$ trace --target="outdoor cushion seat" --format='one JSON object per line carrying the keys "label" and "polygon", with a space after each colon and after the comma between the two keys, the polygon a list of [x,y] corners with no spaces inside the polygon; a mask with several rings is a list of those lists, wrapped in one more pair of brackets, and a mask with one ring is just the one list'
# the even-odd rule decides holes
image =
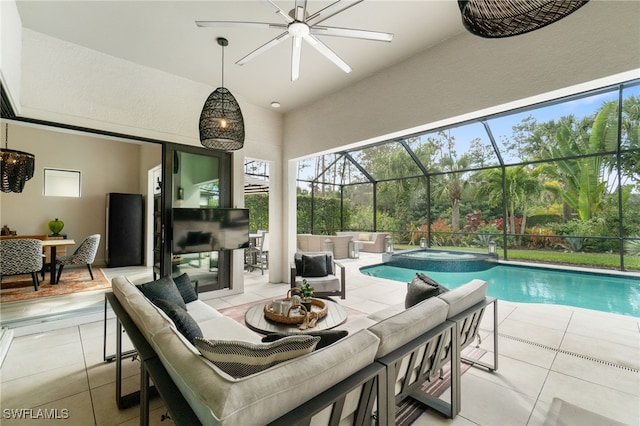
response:
{"label": "outdoor cushion seat", "polygon": [[[291,264],[291,276],[290,278],[291,288],[300,287],[304,278],[314,289],[314,297],[340,296],[342,299],[346,299],[345,276],[345,270],[343,265],[334,260],[332,253],[328,252],[295,252],[294,260]],[[310,262],[305,265],[304,260],[311,259],[317,259],[322,256],[326,256],[326,267],[324,275],[318,269],[323,265],[313,264]],[[311,270],[312,274],[305,274],[304,266],[308,266],[307,270]]]}

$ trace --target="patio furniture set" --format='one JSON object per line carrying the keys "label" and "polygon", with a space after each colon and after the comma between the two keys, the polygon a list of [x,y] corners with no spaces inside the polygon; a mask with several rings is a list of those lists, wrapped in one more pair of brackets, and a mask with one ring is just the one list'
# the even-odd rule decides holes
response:
{"label": "patio furniture set", "polygon": [[[118,327],[124,327],[141,359],[140,424],[148,422],[148,402],[151,389],[155,389],[163,399],[176,424],[308,424],[336,424],[341,420],[353,424],[372,424],[377,417],[379,424],[393,424],[395,404],[410,396],[427,379],[433,379],[444,364],[452,362],[451,403],[436,399],[425,402],[451,419],[460,412],[460,351],[478,336],[479,323],[486,308],[497,300],[486,297],[487,283],[476,279],[457,289],[432,297],[406,309],[398,307],[343,323],[341,318],[330,325],[333,330],[317,331],[327,327],[320,319],[314,332],[288,330],[281,339],[265,344],[262,335],[223,315],[199,299],[188,279],[166,277],[139,287],[122,275],[112,280],[113,292],[105,295],[116,314]],[[131,400],[121,396],[122,333],[117,331],[116,366],[117,371],[116,398],[121,408],[131,405]],[[342,333],[337,341],[321,345],[325,336],[330,338],[332,333]],[[328,298],[325,302],[337,313],[343,309]],[[256,310],[264,309],[264,302],[246,314],[255,317]],[[497,368],[497,348],[494,347],[494,363],[486,368]],[[494,304],[494,333],[497,333],[496,308]],[[149,385],[151,378],[156,388]]]}

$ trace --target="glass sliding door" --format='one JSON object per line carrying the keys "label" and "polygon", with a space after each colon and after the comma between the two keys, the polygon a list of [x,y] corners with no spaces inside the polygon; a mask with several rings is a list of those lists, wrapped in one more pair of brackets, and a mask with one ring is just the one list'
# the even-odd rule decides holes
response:
{"label": "glass sliding door", "polygon": [[[163,183],[164,217],[166,230],[163,250],[162,275],[178,276],[186,272],[193,281],[198,281],[199,292],[230,288],[231,254],[226,251],[212,251],[211,246],[202,241],[209,233],[193,232],[186,236],[174,235],[173,226],[177,217],[184,217],[189,211],[194,212],[207,208],[230,207],[232,203],[231,196],[231,155],[227,153],[188,146],[168,144],[164,156],[165,162]],[[176,209],[185,209],[177,212]]]}

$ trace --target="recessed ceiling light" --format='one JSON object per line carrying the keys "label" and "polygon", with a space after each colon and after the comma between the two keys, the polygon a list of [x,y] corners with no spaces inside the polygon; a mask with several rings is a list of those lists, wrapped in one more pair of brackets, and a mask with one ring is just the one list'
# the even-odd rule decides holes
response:
{"label": "recessed ceiling light", "polygon": [[279,108],[281,106],[280,102],[274,101],[272,102],[271,103],[271,107],[275,108]]}

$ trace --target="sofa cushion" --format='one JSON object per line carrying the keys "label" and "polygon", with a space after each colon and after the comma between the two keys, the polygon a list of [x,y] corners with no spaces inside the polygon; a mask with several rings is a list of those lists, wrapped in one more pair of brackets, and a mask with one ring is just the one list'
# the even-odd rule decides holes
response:
{"label": "sofa cushion", "polygon": [[388,354],[405,344],[409,342],[440,324],[446,319],[448,308],[447,303],[437,297],[426,300],[406,310],[379,322],[369,327],[368,330],[374,334],[381,340],[376,355],[376,359]]}
{"label": "sofa cushion", "polygon": [[358,239],[358,241],[366,242],[371,241],[371,234],[367,233],[359,233],[357,237]]}
{"label": "sofa cushion", "polygon": [[462,286],[440,295],[438,297],[449,305],[449,311],[447,317],[447,319],[451,318],[485,299],[488,286],[487,282],[477,279],[475,279]]}
{"label": "sofa cushion", "polygon": [[235,378],[248,376],[267,369],[277,364],[312,352],[321,338],[319,337],[299,335],[287,337],[268,344],[258,344],[236,341],[211,341],[201,338],[195,338],[195,345],[205,358],[211,361],[219,368]]}
{"label": "sofa cushion", "polygon": [[162,299],[156,299],[152,302],[165,312],[174,323],[178,331],[189,340],[193,345],[195,337],[203,337],[203,334],[197,322],[190,316],[188,312],[172,302]]}
{"label": "sofa cushion", "polygon": [[163,312],[148,299],[144,295],[140,290],[138,286],[134,285],[126,276],[117,276],[112,279],[112,287],[114,294],[140,330],[147,340],[162,329],[170,328],[170,322],[168,316]]}
{"label": "sofa cushion", "polygon": [[322,277],[328,275],[327,270],[327,255],[302,255],[302,277]]}
{"label": "sofa cushion", "polygon": [[198,295],[195,290],[187,273],[183,273],[182,275],[173,278],[174,281],[185,304],[189,303],[198,299]]}
{"label": "sofa cushion", "polygon": [[407,292],[405,298],[405,308],[409,308],[427,299],[438,295],[439,291],[438,287],[425,283],[417,274],[413,278],[411,282],[407,284]]}
{"label": "sofa cushion", "polygon": [[157,280],[140,285],[139,287],[142,293],[150,300],[161,299],[169,301],[177,305],[186,310],[186,305],[173,279],[168,275]]}
{"label": "sofa cushion", "polygon": [[204,338],[211,340],[229,340],[240,341],[259,344],[261,341],[262,335],[259,334],[252,331],[247,327],[229,317],[220,315],[221,316],[209,319],[198,323],[198,324],[202,331]]}
{"label": "sofa cushion", "polygon": [[[315,349],[317,350],[334,343],[348,335],[348,331],[344,330],[321,330],[319,331],[305,332],[304,335],[320,337],[320,340]],[[273,342],[289,336],[298,336],[302,334],[298,333],[294,333],[274,332],[276,333],[271,333],[262,338],[262,342]]]}

